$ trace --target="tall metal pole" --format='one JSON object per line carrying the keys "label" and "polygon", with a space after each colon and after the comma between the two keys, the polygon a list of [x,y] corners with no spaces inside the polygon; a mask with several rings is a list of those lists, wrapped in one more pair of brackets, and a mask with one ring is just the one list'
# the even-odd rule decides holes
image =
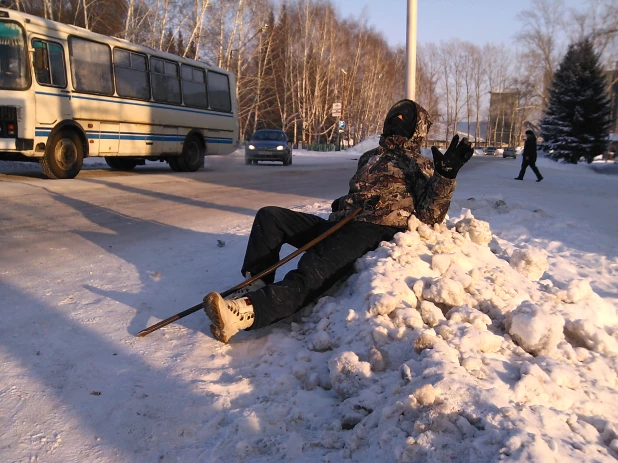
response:
{"label": "tall metal pole", "polygon": [[406,99],[415,100],[416,87],[415,83],[416,71],[416,46],[417,24],[417,0],[407,0],[407,26],[406,41],[407,55],[406,78]]}

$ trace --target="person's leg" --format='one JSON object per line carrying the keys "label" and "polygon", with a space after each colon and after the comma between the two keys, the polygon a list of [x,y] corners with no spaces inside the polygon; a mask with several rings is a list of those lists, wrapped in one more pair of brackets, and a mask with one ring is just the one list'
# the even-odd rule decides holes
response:
{"label": "person's leg", "polygon": [[516,178],[516,179],[521,180],[523,180],[525,173],[525,171],[528,165],[528,163],[524,160],[522,163],[521,168],[519,174]]}
{"label": "person's leg", "polygon": [[543,178],[543,177],[540,173],[534,162],[530,164],[530,166],[532,170],[535,174],[537,178],[537,182],[540,182]]}
{"label": "person's leg", "polygon": [[399,230],[392,227],[387,227],[359,221],[352,221],[307,251],[301,258],[297,269],[289,272],[282,281],[268,285],[247,295],[253,305],[255,320],[250,329],[261,328],[293,314],[325,292],[352,269],[355,261],[369,251],[376,249],[382,241],[389,241]]}
{"label": "person's leg", "polygon": [[[279,207],[269,206],[260,209],[255,216],[248,242],[244,260],[241,270],[243,277],[248,271],[251,275],[255,275],[278,262],[280,250],[283,244],[289,244],[297,248],[301,247],[313,239],[332,225],[324,219],[314,215],[302,213]],[[275,271],[263,278],[265,283],[273,283],[275,276]]]}

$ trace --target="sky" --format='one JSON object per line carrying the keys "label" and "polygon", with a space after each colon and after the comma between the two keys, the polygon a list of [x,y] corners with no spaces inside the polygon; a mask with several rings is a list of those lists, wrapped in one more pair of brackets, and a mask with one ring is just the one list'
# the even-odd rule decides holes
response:
{"label": "sky", "polygon": [[[514,37],[520,25],[516,18],[517,14],[531,6],[532,0],[509,1],[499,0],[469,0],[465,2],[458,0],[418,0],[418,43],[424,43],[446,41],[453,38],[468,41],[478,45],[489,43],[499,43],[508,44]],[[391,45],[405,45],[406,37],[406,22],[407,0],[332,0],[344,17],[352,16],[358,18],[365,9],[370,24],[377,30],[383,33]],[[579,8],[582,2],[577,0],[564,0],[568,7]]]}

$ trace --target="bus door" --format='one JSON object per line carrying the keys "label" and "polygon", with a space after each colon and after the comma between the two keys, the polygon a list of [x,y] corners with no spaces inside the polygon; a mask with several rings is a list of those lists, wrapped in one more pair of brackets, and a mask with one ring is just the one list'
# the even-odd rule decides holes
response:
{"label": "bus door", "polygon": [[72,119],[71,102],[71,93],[67,87],[67,81],[66,62],[63,48],[60,44],[41,38],[32,38],[34,74],[37,84],[35,88],[36,110],[36,121],[41,124],[52,125],[64,119]]}
{"label": "bus door", "polygon": [[102,155],[117,155],[119,152],[119,123],[114,123],[100,122],[100,132],[99,153]]}

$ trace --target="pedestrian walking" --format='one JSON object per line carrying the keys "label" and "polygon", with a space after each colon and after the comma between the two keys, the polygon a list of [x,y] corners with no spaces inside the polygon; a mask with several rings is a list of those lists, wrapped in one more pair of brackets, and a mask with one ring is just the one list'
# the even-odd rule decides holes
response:
{"label": "pedestrian walking", "polygon": [[432,146],[433,161],[421,155],[420,149],[431,125],[429,114],[418,104],[410,100],[402,100],[394,105],[387,114],[378,147],[363,154],[359,159],[356,172],[349,182],[349,193],[332,202],[332,212],[327,220],[317,216],[272,206],[261,208],[256,215],[249,238],[241,273],[248,279],[278,262],[281,246],[286,243],[298,248],[315,238],[360,208],[353,220],[306,251],[300,259],[297,268],[287,273],[281,281],[275,283],[275,273],[267,274],[262,281],[257,280],[245,295],[237,294],[226,300],[217,293],[209,293],[204,299],[204,309],[211,322],[211,332],[217,340],[225,343],[241,329],[252,330],[264,327],[295,313],[320,296],[353,269],[354,262],[364,254],[377,248],[381,242],[391,240],[396,233],[406,230],[409,217],[413,214],[425,223],[432,225],[443,221],[455,189],[457,172],[472,157],[473,151],[467,137],[460,140],[456,134],[444,154]]}
{"label": "pedestrian walking", "polygon": [[516,180],[523,180],[526,169],[529,166],[535,174],[538,182],[542,181],[543,177],[536,166],[537,152],[537,139],[532,130],[525,130],[526,138],[523,152],[521,169]]}

